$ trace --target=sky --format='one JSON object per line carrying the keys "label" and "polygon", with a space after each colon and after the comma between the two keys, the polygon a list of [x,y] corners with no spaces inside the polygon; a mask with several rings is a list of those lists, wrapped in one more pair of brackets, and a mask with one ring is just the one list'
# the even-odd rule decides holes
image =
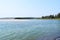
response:
{"label": "sky", "polygon": [[60,12],[60,0],[0,0],[0,17],[39,17],[49,15],[54,15]]}

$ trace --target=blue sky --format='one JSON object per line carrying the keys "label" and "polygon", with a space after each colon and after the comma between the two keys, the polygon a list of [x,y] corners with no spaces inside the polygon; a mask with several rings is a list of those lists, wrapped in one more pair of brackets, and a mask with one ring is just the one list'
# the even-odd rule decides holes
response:
{"label": "blue sky", "polygon": [[60,12],[60,0],[0,0],[0,17],[39,17],[52,14],[53,15],[54,15]]}

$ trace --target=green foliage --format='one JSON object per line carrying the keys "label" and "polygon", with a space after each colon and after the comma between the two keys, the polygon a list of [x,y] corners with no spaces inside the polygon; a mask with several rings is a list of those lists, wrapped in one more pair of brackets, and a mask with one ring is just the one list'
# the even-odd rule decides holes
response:
{"label": "green foliage", "polygon": [[58,14],[54,16],[55,15],[43,16],[42,15],[42,19],[49,19],[60,18],[60,13],[58,13]]}
{"label": "green foliage", "polygon": [[58,13],[57,17],[60,18],[60,13]]}

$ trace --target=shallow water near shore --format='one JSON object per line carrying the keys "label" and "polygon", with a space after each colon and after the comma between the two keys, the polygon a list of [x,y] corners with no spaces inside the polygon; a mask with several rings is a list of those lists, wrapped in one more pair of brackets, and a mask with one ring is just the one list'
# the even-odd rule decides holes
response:
{"label": "shallow water near shore", "polygon": [[55,40],[59,38],[60,38],[60,20],[28,20],[30,21],[27,20],[25,21],[0,21],[0,40]]}

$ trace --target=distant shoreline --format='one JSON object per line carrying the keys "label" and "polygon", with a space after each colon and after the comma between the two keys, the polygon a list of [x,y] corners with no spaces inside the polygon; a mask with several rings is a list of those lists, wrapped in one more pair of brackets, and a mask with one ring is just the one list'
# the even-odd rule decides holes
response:
{"label": "distant shoreline", "polygon": [[0,19],[0,21],[26,21],[37,20],[60,20],[60,19]]}
{"label": "distant shoreline", "polygon": [[30,21],[26,19],[22,20],[24,19],[22,19],[0,19],[0,21]]}

